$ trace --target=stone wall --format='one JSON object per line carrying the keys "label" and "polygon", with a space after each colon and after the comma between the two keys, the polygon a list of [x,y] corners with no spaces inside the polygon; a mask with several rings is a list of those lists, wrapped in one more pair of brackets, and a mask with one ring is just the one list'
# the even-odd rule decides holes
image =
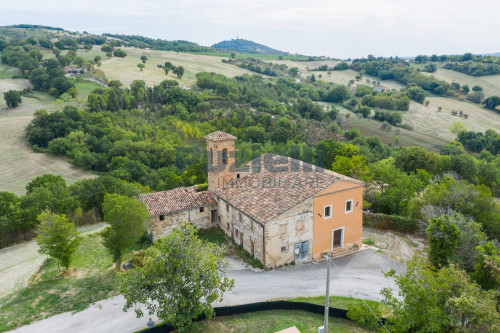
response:
{"label": "stone wall", "polygon": [[[214,142],[206,140],[208,156],[208,190],[215,191],[227,184],[235,180],[235,176],[234,172],[235,166],[235,143],[233,140]],[[225,165],[222,159],[224,149],[227,153],[227,162]]]}
{"label": "stone wall", "polygon": [[178,228],[182,222],[192,222],[198,229],[205,228],[209,228],[215,225],[211,221],[211,210],[217,210],[217,205],[203,207],[203,212],[200,212],[200,208],[196,208],[164,215],[164,220],[160,220],[160,216],[151,217],[150,222],[149,231],[151,232],[154,241],[165,236],[171,232],[174,228]]}
{"label": "stone wall", "polygon": [[219,199],[218,213],[220,218],[219,223],[220,228],[239,245],[242,245],[245,250],[261,261],[263,261],[263,233],[262,226],[246,215],[239,211],[222,199]]}
{"label": "stone wall", "polygon": [[276,218],[270,221],[265,224],[266,254],[266,258],[265,263],[266,267],[274,267],[283,265],[295,261],[295,257],[294,248],[296,243],[309,241],[309,245],[308,258],[304,262],[312,260],[313,247],[313,198],[311,197],[282,214]]}

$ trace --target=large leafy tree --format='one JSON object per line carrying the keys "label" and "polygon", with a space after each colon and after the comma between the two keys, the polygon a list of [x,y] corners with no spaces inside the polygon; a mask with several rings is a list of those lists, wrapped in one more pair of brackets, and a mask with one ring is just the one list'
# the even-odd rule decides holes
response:
{"label": "large leafy tree", "polygon": [[235,282],[225,276],[228,265],[224,260],[224,249],[216,244],[202,241],[197,237],[194,227],[189,224],[183,224],[180,229],[176,229],[164,238],[159,240],[153,246],[146,250],[145,263],[144,267],[137,267],[119,275],[120,289],[127,301],[124,309],[133,308],[138,316],[143,316],[144,305],[149,314],[155,314],[167,323],[179,328],[184,328],[190,326],[193,320],[203,314],[209,319],[214,316],[213,302],[222,301],[224,293],[232,289]]}
{"label": "large leafy tree", "polygon": [[386,276],[393,278],[399,288],[398,297],[394,296],[394,291],[389,288],[384,288],[381,293],[384,297],[384,303],[392,307],[393,311],[392,315],[386,318],[386,325],[391,332],[498,332],[500,328],[500,316],[496,309],[496,291],[484,291],[476,284],[471,282],[465,272],[452,265],[436,271],[430,268],[422,258],[417,257],[408,263],[406,272],[398,275],[395,270],[389,271]]}
{"label": "large leafy tree", "polygon": [[480,285],[485,289],[494,289],[500,287],[500,250],[493,242],[489,242],[481,246],[478,247],[479,253],[479,259],[476,265],[472,274],[472,278]]}
{"label": "large leafy tree", "polygon": [[36,231],[37,236],[36,240],[40,248],[40,252],[48,255],[55,259],[68,271],[72,262],[72,258],[77,249],[81,239],[77,230],[74,224],[69,222],[64,215],[56,214],[51,213],[48,209],[38,216],[38,220],[40,224]]}
{"label": "large leafy tree", "polygon": [[441,217],[432,219],[426,230],[426,233],[429,239],[429,244],[430,248],[429,253],[429,260],[435,267],[439,268],[448,265],[448,259],[453,257],[458,244],[458,241],[461,236],[460,230],[458,228],[452,221],[448,215],[444,215]]}
{"label": "large leafy tree", "polygon": [[107,194],[104,198],[102,206],[104,214],[104,221],[108,222],[110,226],[103,230],[102,235],[104,239],[104,244],[113,257],[116,263],[116,269],[120,269],[121,259],[124,251],[129,248],[134,244],[143,236],[147,229],[147,222],[149,218],[149,214],[145,205],[137,200],[124,196],[116,194]]}
{"label": "large leafy tree", "polygon": [[16,107],[23,102],[20,94],[18,91],[12,90],[10,90],[4,93],[4,98],[6,103],[8,107],[12,108]]}

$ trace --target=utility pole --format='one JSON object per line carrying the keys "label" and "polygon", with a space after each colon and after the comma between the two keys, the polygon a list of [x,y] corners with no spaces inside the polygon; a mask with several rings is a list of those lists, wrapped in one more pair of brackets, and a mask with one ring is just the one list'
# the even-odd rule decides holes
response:
{"label": "utility pole", "polygon": [[329,306],[329,295],[330,275],[330,254],[327,254],[326,260],[327,270],[326,291],[325,302],[324,323],[324,329],[323,333],[328,333],[328,326]]}

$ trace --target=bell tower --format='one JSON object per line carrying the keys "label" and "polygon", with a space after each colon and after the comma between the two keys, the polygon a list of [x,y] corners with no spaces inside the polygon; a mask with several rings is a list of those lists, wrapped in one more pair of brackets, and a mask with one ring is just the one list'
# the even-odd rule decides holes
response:
{"label": "bell tower", "polygon": [[234,178],[235,160],[235,145],[236,137],[227,133],[220,131],[216,131],[205,136],[205,139],[207,147],[207,153],[208,159],[207,163],[208,169],[208,190],[215,191],[227,184],[235,180]]}

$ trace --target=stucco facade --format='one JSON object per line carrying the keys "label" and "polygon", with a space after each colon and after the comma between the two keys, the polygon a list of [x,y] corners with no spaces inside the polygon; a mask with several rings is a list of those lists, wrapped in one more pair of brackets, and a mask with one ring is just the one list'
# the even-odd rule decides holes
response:
{"label": "stucco facade", "polygon": [[313,260],[322,260],[324,252],[350,248],[354,244],[361,248],[362,234],[362,226],[363,182],[292,158],[267,153],[249,162],[243,167],[235,170],[235,145],[236,137],[218,130],[206,136],[208,160],[208,191],[201,191],[195,186],[142,195],[137,198],[146,204],[151,216],[150,230],[155,240],[165,236],[184,221],[191,222],[198,228],[209,228],[217,225],[232,239],[267,267],[275,267],[296,262],[305,262]]}
{"label": "stucco facade", "polygon": [[[317,260],[321,258],[322,252],[333,250],[333,231],[340,229],[342,234],[341,243],[341,248],[348,248],[355,243],[360,248],[362,244],[362,222],[363,186],[345,181],[339,181],[324,189],[314,196],[314,207],[313,258]],[[331,217],[325,216],[325,207],[331,206]],[[352,200],[352,211],[346,211],[346,203]]]}

